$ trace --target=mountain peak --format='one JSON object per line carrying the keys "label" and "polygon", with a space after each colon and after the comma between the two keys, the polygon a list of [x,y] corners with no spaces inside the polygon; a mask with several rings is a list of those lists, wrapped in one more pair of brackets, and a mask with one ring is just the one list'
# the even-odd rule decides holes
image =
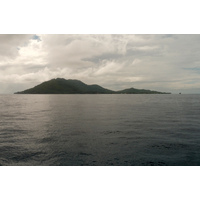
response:
{"label": "mountain peak", "polygon": [[91,85],[88,85],[79,80],[71,79],[65,80],[67,79],[61,78],[56,78],[42,83],[32,88],[20,92],[14,93],[17,94],[117,94],[121,93],[136,94],[161,94],[161,92],[159,92],[148,90],[141,90],[133,88],[131,88],[119,91],[114,91],[107,89],[95,84]]}

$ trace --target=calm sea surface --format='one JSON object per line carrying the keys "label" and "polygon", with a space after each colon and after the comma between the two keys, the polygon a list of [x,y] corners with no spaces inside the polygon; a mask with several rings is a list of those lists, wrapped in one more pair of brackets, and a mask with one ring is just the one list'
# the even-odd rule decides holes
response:
{"label": "calm sea surface", "polygon": [[200,165],[200,95],[126,95],[115,94],[111,95],[0,95],[0,165],[31,165],[38,166],[43,165],[47,166],[52,165],[76,166],[85,165],[109,166],[113,165],[118,166],[135,165],[139,166],[154,165],[174,165],[178,166],[187,165]]}

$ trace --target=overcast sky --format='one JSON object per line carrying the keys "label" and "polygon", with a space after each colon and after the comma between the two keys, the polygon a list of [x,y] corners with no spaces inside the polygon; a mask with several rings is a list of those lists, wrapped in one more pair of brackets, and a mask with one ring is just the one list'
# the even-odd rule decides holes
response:
{"label": "overcast sky", "polygon": [[59,77],[69,79],[77,79],[89,84],[98,84],[109,89],[118,90],[133,87],[141,89],[148,89],[166,92],[179,93],[177,92],[188,93],[200,93],[200,35],[104,35],[42,35],[38,34],[32,35],[4,35],[0,34],[0,93],[11,93],[24,90],[34,86],[44,81]]}

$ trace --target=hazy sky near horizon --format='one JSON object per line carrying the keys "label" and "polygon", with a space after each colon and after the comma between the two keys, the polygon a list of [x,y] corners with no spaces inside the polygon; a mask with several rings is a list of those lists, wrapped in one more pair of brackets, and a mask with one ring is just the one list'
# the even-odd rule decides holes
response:
{"label": "hazy sky near horizon", "polygon": [[138,88],[142,88],[175,93],[179,92],[188,93],[200,93],[200,35],[162,35],[158,34],[152,35],[148,34],[144,35],[111,35],[107,34],[103,35],[74,35],[66,34],[54,35],[50,34],[44,35],[37,34],[29,35],[16,35],[8,34],[6,35],[0,34],[0,93],[11,93],[24,90],[34,86],[40,83],[57,77],[69,79],[77,79],[89,84],[98,84],[109,89],[118,90],[133,87]]}

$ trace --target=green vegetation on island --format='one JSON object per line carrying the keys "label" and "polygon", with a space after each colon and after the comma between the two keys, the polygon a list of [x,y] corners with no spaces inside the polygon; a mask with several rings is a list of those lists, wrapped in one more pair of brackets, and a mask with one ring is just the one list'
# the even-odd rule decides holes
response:
{"label": "green vegetation on island", "polygon": [[170,94],[168,93],[167,93],[155,91],[150,90],[142,89],[128,88],[130,89],[126,89],[119,91],[115,92],[117,93],[120,94]]}
{"label": "green vegetation on island", "polygon": [[67,80],[62,78],[56,78],[58,79],[53,79],[42,83],[34,87],[20,92],[16,92],[15,94],[168,94],[170,93],[166,93],[148,90],[131,88],[119,91],[113,91],[102,87],[98,85],[88,85],[78,80],[70,80],[72,79]]}

